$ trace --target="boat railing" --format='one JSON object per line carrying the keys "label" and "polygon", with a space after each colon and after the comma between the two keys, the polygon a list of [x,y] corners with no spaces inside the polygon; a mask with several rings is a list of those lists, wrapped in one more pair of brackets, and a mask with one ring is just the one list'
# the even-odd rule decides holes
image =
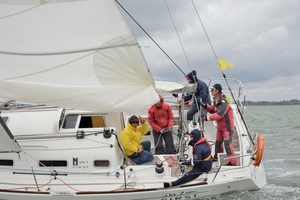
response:
{"label": "boat railing", "polygon": [[15,136],[15,140],[19,141],[20,140],[26,140],[45,139],[49,139],[68,138],[73,138],[82,139],[87,136],[93,135],[104,134],[102,135],[109,134],[115,134],[115,130],[111,129],[107,129],[103,128],[103,130],[95,131],[88,131],[78,130],[75,132],[66,133],[56,134],[50,134],[52,133],[41,135],[19,135]]}
{"label": "boat railing", "polygon": [[221,171],[222,166],[223,167],[227,165],[223,165],[224,162],[231,159],[231,158],[236,157],[234,158],[239,158],[248,156],[252,156],[248,154],[247,155],[243,155],[235,156],[228,158],[224,158],[220,164],[220,166],[219,166],[217,171],[212,181],[212,184],[219,173],[220,172],[229,171],[233,170],[240,169],[248,167],[253,163],[251,162],[248,163],[250,164],[243,166],[229,166],[233,168],[228,169],[222,169]]}

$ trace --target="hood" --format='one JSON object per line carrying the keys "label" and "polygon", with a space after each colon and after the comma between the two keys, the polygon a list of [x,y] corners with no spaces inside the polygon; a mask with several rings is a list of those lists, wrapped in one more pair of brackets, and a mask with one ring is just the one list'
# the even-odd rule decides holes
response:
{"label": "hood", "polygon": [[191,71],[191,72],[187,74],[186,78],[188,78],[193,82],[191,83],[195,83],[197,79],[197,74],[195,70]]}
{"label": "hood", "polygon": [[195,130],[191,131],[192,132],[187,135],[189,135],[193,137],[193,138],[189,143],[189,145],[194,146],[197,141],[202,138],[202,134],[201,133],[198,129],[193,129]]}

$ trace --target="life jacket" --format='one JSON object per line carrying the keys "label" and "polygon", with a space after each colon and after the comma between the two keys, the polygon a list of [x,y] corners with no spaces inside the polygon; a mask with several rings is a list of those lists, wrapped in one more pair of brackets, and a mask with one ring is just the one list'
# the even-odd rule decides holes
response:
{"label": "life jacket", "polygon": [[206,155],[202,155],[202,156],[204,159],[202,160],[206,160],[210,159],[211,155],[211,146],[208,144],[207,139],[202,137],[203,138],[201,138],[195,143],[193,147],[193,153],[192,151],[193,155],[194,158],[194,151],[196,146],[203,143],[206,143],[208,148],[210,151],[207,152],[210,152]]}

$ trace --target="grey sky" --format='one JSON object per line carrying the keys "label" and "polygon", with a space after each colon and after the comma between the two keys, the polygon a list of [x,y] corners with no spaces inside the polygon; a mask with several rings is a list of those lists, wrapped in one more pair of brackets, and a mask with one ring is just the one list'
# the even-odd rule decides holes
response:
{"label": "grey sky", "polygon": [[[193,0],[218,58],[226,60],[234,65],[233,69],[229,68],[223,71],[228,78],[237,78],[243,83],[248,100],[260,100],[275,101],[295,99],[300,99],[300,72],[298,63],[300,46],[299,42],[300,0],[253,0],[249,1],[231,0]],[[206,82],[212,77],[223,78],[217,62],[195,11],[191,0],[166,0],[185,52],[182,49],[164,0],[118,0],[125,8],[177,64],[186,74],[193,69],[197,71],[198,77]],[[130,19],[129,23],[138,39],[155,80],[172,81],[186,83],[182,73]],[[186,53],[188,60],[184,57]]]}

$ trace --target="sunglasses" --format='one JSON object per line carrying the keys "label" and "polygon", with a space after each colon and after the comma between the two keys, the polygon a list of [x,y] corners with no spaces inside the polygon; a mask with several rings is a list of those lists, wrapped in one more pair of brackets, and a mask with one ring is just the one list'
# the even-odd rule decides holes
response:
{"label": "sunglasses", "polygon": [[139,125],[139,121],[132,121],[129,123],[134,124],[135,124]]}

